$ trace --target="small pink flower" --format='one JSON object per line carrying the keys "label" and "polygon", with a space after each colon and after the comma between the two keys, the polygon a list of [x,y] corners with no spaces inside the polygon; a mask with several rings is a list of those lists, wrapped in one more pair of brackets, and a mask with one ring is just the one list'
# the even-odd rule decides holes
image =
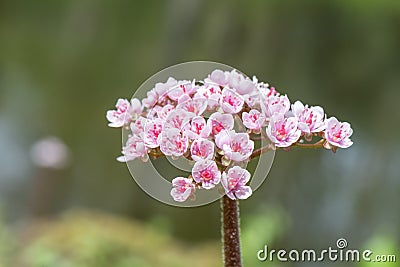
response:
{"label": "small pink flower", "polygon": [[202,161],[197,161],[193,167],[192,172],[193,179],[198,183],[201,183],[203,188],[205,189],[209,189],[213,188],[219,183],[221,178],[221,174],[219,170],[215,161],[211,160],[200,160]]}
{"label": "small pink flower", "polygon": [[221,97],[221,89],[216,85],[212,85],[206,84],[208,85],[202,86],[197,90],[197,91],[193,98],[194,99],[202,98],[206,98],[207,100],[207,105],[208,109],[214,109],[219,106],[219,102]]}
{"label": "small pink flower", "polygon": [[162,119],[165,120],[168,114],[175,109],[175,106],[170,104],[166,104],[166,105],[161,108],[162,109],[157,110],[157,116]]}
{"label": "small pink flower", "polygon": [[270,118],[270,122],[267,128],[266,132],[271,141],[278,147],[288,147],[294,143],[300,138],[301,132],[298,128],[298,122],[296,117],[285,118],[284,114],[276,113]]}
{"label": "small pink flower", "polygon": [[148,149],[145,145],[142,137],[141,137],[137,135],[132,135],[134,136],[129,137],[127,141],[125,146],[123,148],[122,153],[123,155],[117,158],[118,161],[123,162],[127,162],[135,159],[140,157],[143,158],[147,155]]}
{"label": "small pink flower", "polygon": [[302,132],[307,133],[322,132],[325,128],[324,118],[325,116],[324,111],[321,107],[317,106],[313,107],[308,107],[308,105],[304,106],[300,101],[296,101],[292,106],[292,110],[293,114],[297,117],[298,121],[298,127]]}
{"label": "small pink flower", "polygon": [[130,124],[130,128],[133,134],[138,134],[136,135],[143,134],[144,130],[144,126],[147,120],[144,117],[140,116],[135,121]]}
{"label": "small pink flower", "polygon": [[182,95],[178,100],[178,104],[176,108],[178,109],[182,109],[195,114],[196,115],[200,115],[206,110],[207,106],[207,99],[205,98],[200,98],[192,99],[190,96],[186,95]]}
{"label": "small pink flower", "polygon": [[254,130],[260,130],[266,123],[266,119],[264,115],[262,113],[255,109],[251,109],[249,113],[245,112],[242,113],[242,119],[244,126],[245,126],[249,129]]}
{"label": "small pink flower", "polygon": [[214,158],[214,143],[208,140],[203,138],[199,138],[194,141],[191,146],[191,156],[193,160],[198,161],[207,159],[210,160]]}
{"label": "small pink flower", "polygon": [[256,88],[255,84],[250,79],[246,78],[241,80],[240,81],[237,88],[235,88],[237,93],[238,93],[241,95],[248,95],[253,93],[253,92]]}
{"label": "small pink flower", "polygon": [[174,156],[176,157],[181,156],[187,151],[188,147],[188,139],[179,129],[175,128],[165,128],[165,126],[161,134],[160,147],[161,152],[168,156]]}
{"label": "small pink flower", "polygon": [[174,200],[179,202],[183,202],[185,201],[194,193],[195,189],[192,179],[181,177],[177,177],[172,180],[172,185],[173,187],[170,193]]}
{"label": "small pink flower", "polygon": [[228,84],[229,73],[227,72],[223,72],[222,70],[216,69],[211,73],[206,81],[208,83],[216,84],[220,86],[224,86]]}
{"label": "small pink flower", "polygon": [[168,94],[168,97],[175,101],[177,101],[181,96],[186,95],[190,96],[191,95],[195,93],[197,89],[197,84],[196,86],[194,82],[186,81],[179,81],[175,86],[170,88],[167,94]]}
{"label": "small pink flower", "polygon": [[151,90],[147,92],[147,97],[142,100],[142,105],[147,108],[151,108],[152,107],[156,104],[158,100],[158,96],[154,88]]}
{"label": "small pink flower", "polygon": [[229,73],[228,78],[228,83],[229,87],[234,89],[236,90],[239,86],[241,81],[245,79],[243,75],[239,73],[235,70],[233,70]]}
{"label": "small pink flower", "polygon": [[131,102],[131,112],[134,114],[132,115],[137,115],[141,114],[143,110],[143,106],[141,104],[140,100],[136,98],[132,98],[134,99],[131,99],[130,104]]}
{"label": "small pink flower", "polygon": [[234,120],[232,115],[230,114],[224,114],[217,112],[216,112],[212,114],[211,115],[206,123],[211,127],[211,131],[213,135],[217,135],[219,133],[223,130],[229,131],[233,129],[234,125]]}
{"label": "small pink flower", "polygon": [[187,136],[191,139],[197,139],[201,137],[206,138],[210,135],[211,131],[211,126],[207,125],[207,124],[204,118],[199,116],[195,116],[184,128],[184,131]]}
{"label": "small pink flower", "polygon": [[244,99],[239,94],[232,90],[226,87],[222,90],[222,95],[220,101],[220,105],[223,111],[233,114],[240,112],[242,110],[244,103]]}
{"label": "small pink flower", "polygon": [[149,119],[154,119],[159,117],[158,114],[162,109],[163,107],[159,105],[154,105],[156,106],[151,107],[153,108],[147,109],[147,113],[146,118]]}
{"label": "small pink flower", "polygon": [[284,96],[270,95],[265,99],[261,99],[260,105],[263,112],[266,117],[268,118],[272,116],[276,113],[282,114],[285,115],[285,113],[289,111],[290,107],[290,102],[287,96],[285,94]]}
{"label": "small pink flower", "polygon": [[254,143],[249,137],[248,133],[237,133],[233,131],[222,131],[216,136],[215,143],[217,147],[221,149],[224,153],[225,157],[231,160],[238,162],[244,161],[248,159],[252,153],[254,149]]}
{"label": "small pink flower", "polygon": [[192,118],[196,115],[195,114],[182,109],[174,109],[167,114],[165,121],[165,127],[171,127],[181,129],[181,130],[185,128],[189,122],[191,118]]}
{"label": "small pink flower", "polygon": [[164,98],[166,97],[168,92],[170,89],[171,88],[175,87],[178,83],[174,78],[170,77],[169,77],[167,81],[168,82],[162,83],[157,83],[155,86],[155,91],[160,98]]}
{"label": "small pink flower", "polygon": [[133,107],[130,102],[126,99],[122,99],[120,98],[117,102],[115,108],[116,106],[116,110],[111,110],[107,111],[106,117],[109,122],[108,126],[113,127],[121,127],[129,124],[132,118],[133,112],[134,110],[136,111],[142,111],[138,107],[142,108],[139,101],[139,106],[137,102],[139,100],[135,99],[132,99],[132,103],[134,104],[134,109],[133,108]]}
{"label": "small pink flower", "polygon": [[159,118],[154,119],[146,121],[144,127],[144,139],[146,146],[150,147],[151,148],[155,148],[159,146],[160,145],[161,137],[161,133],[163,129],[163,120]]}
{"label": "small pink flower", "polygon": [[229,198],[233,200],[238,199],[246,199],[252,195],[252,191],[251,187],[245,184],[249,182],[251,174],[248,171],[238,166],[234,166],[228,170],[228,173],[225,172],[222,174],[221,183],[225,190],[226,194]]}
{"label": "small pink flower", "polygon": [[258,90],[261,96],[261,98],[265,100],[265,99],[272,94],[270,94],[271,90],[270,87],[268,83],[260,82],[258,80],[256,76],[253,76],[253,83],[255,83],[256,87]]}
{"label": "small pink flower", "polygon": [[260,97],[261,92],[257,89],[251,93],[244,95],[243,96],[245,103],[251,108],[258,108],[259,110]]}
{"label": "small pink flower", "polygon": [[346,148],[350,147],[353,143],[350,138],[351,134],[352,136],[353,131],[349,123],[345,122],[339,122],[335,117],[331,117],[325,121],[326,128],[324,132],[325,139],[331,144],[338,147],[342,148]]}

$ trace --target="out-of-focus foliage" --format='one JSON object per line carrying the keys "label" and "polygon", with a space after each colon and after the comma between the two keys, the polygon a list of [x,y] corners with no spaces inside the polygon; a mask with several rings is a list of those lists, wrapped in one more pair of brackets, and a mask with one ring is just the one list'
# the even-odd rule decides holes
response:
{"label": "out-of-focus foliage", "polygon": [[15,246],[15,240],[13,236],[11,234],[7,226],[4,221],[2,214],[0,212],[0,267],[6,267],[10,266],[11,254]]}
{"label": "out-of-focus foliage", "polygon": [[192,267],[211,266],[220,266],[220,244],[216,242],[195,246],[187,245],[180,243],[167,233],[153,226],[115,216],[100,213],[77,211],[71,211],[54,220],[38,222],[29,228],[29,239],[23,242],[19,261],[22,266],[33,267],[93,267],[125,267],[132,266],[145,267],[160,266],[183,267],[188,266],[188,261]]}
{"label": "out-of-focus foliage", "polygon": [[[244,266],[256,266],[260,264],[260,262],[257,258],[257,252],[262,249],[263,249],[266,244],[270,249],[280,239],[289,228],[290,223],[285,214],[285,212],[277,208],[267,207],[260,207],[255,214],[242,219],[241,225],[243,229],[241,232],[242,237],[241,242],[243,257],[243,262]],[[271,266],[280,266],[279,263],[273,262],[275,263],[267,263]]]}
{"label": "out-of-focus foliage", "polygon": [[[222,265],[221,246],[219,241],[207,242],[200,245],[193,245],[181,242],[164,229],[157,220],[149,224],[144,224],[138,221],[104,213],[77,210],[64,213],[56,218],[40,220],[33,222],[18,235],[20,239],[5,233],[9,231],[3,224],[0,228],[0,267],[20,266],[29,267],[111,267],[146,267],[163,266],[168,267],[205,266],[210,267]],[[254,266],[258,263],[256,252],[266,244],[273,244],[284,232],[287,224],[285,217],[279,209],[269,207],[260,209],[260,213],[243,219],[242,226],[242,243],[244,263],[248,266]],[[279,266],[275,264],[270,266]]]}
{"label": "out-of-focus foliage", "polygon": [[[399,246],[396,240],[396,238],[384,232],[378,232],[373,235],[364,245],[363,249],[372,251],[373,254],[370,256],[371,262],[362,261],[356,266],[363,267],[371,267],[375,266],[384,267],[395,267],[399,266],[400,259],[400,255],[398,254],[399,250]],[[381,262],[376,262],[378,254],[380,258],[378,260]]]}

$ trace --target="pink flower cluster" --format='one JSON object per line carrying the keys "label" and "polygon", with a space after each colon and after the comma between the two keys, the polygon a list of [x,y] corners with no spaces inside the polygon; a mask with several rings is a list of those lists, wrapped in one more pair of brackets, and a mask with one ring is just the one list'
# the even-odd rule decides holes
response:
{"label": "pink flower cluster", "polygon": [[106,112],[110,127],[125,127],[131,131],[118,161],[124,162],[140,158],[147,161],[149,155],[156,157],[163,156],[184,157],[194,162],[192,173],[187,177],[177,177],[172,182],[171,196],[177,201],[184,201],[194,195],[196,189],[210,190],[220,185],[230,199],[247,199],[253,192],[248,184],[250,180],[250,173],[237,165],[250,160],[255,152],[253,137],[266,138],[277,147],[286,148],[296,145],[301,146],[306,141],[310,142],[315,137],[320,137],[322,146],[329,149],[346,148],[352,145],[350,138],[352,130],[348,122],[339,122],[335,117],[327,118],[322,107],[305,105],[299,101],[292,104],[286,95],[280,95],[274,88],[254,78],[250,79],[236,71],[215,70],[202,81],[180,81],[170,78],[164,83],[158,83],[147,93],[147,97],[141,100],[135,98],[130,101],[123,99],[117,100],[116,109]]}

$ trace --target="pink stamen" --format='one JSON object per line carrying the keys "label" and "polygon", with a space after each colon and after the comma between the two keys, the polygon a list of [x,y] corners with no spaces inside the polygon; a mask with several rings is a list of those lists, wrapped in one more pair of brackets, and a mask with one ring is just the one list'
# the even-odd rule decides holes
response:
{"label": "pink stamen", "polygon": [[306,121],[307,124],[310,125],[312,124],[313,113],[310,113],[309,117]]}
{"label": "pink stamen", "polygon": [[241,151],[241,147],[240,143],[236,143],[238,142],[232,144],[232,149],[234,152],[238,152]]}

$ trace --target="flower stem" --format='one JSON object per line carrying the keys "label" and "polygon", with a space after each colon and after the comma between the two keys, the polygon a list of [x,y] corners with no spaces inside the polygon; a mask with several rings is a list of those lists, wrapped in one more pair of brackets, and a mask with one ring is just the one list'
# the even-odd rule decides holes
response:
{"label": "flower stem", "polygon": [[240,235],[239,208],[237,200],[232,200],[225,195],[221,198],[222,222],[223,255],[224,267],[242,267],[241,257],[240,240]]}
{"label": "flower stem", "polygon": [[295,146],[305,148],[320,148],[324,147],[325,138],[318,141],[319,142],[313,143],[296,143],[292,145]]}
{"label": "flower stem", "polygon": [[262,154],[271,150],[274,150],[275,148],[273,144],[269,144],[265,146],[253,151],[253,152],[250,156],[250,160],[261,155]]}

